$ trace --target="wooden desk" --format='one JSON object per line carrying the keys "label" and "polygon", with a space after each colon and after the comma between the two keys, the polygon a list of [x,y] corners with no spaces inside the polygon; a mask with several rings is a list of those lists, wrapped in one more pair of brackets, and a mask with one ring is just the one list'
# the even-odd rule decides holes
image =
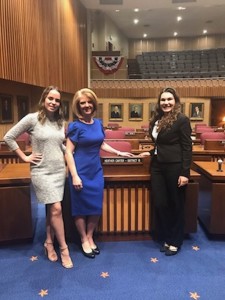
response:
{"label": "wooden desk", "polygon": [[218,166],[218,162],[213,162],[195,161],[194,163],[198,172],[202,174],[200,181],[199,192],[199,199],[198,216],[200,221],[204,226],[208,233],[213,234],[225,234],[225,164],[222,165],[223,172],[217,172]]}
{"label": "wooden desk", "polygon": [[130,139],[126,138],[128,139],[105,139],[105,141],[106,143],[112,141],[116,141],[120,142],[125,141],[130,143],[132,148],[131,152],[134,154],[138,154],[142,152],[148,151],[154,147],[151,139]]}
{"label": "wooden desk", "polygon": [[[196,161],[216,161],[220,158],[224,160],[225,158],[225,150],[205,150],[203,145],[193,145],[193,152],[192,150],[193,159],[191,160]],[[195,165],[193,163],[191,167],[195,169]]]}
{"label": "wooden desk", "polygon": [[149,138],[149,133],[147,132],[134,132],[126,133],[125,131],[125,138],[132,139],[145,139],[146,137]]}
{"label": "wooden desk", "polygon": [[225,138],[223,139],[214,140],[206,139],[204,142],[204,150],[218,150],[225,153]]}
{"label": "wooden desk", "polygon": [[0,196],[1,194],[0,203],[0,242],[6,242],[22,240],[27,239],[32,239],[33,237],[34,226],[36,221],[37,207],[37,203],[35,197],[32,197],[31,193],[32,193],[30,186],[30,169],[29,164],[23,163],[19,164],[0,164]]}
{"label": "wooden desk", "polygon": [[[0,151],[0,163],[4,164],[8,164],[23,163],[23,162],[17,155],[14,151],[11,151],[7,149],[3,148],[1,148]],[[24,151],[25,154],[27,155],[31,154],[32,151],[31,146],[28,146]]]}
{"label": "wooden desk", "polygon": [[[151,201],[150,180],[149,167],[150,157],[141,158],[132,163],[130,158],[127,162],[121,162],[124,158],[113,157],[102,159],[105,181],[103,207],[102,217],[99,227],[99,235],[102,240],[111,238],[126,239],[141,239],[149,236],[152,229],[152,216]],[[197,231],[197,218],[198,182],[200,175],[193,171],[191,172],[191,180],[187,187],[185,208],[186,220],[185,233],[192,233]],[[75,231],[74,224],[70,212],[70,204],[68,182],[66,184],[63,206],[63,211],[66,236],[68,241],[75,239]]]}

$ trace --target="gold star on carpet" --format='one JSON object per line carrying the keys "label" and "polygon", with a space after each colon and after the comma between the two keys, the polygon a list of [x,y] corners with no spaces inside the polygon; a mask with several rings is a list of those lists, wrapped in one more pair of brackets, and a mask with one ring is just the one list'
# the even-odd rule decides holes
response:
{"label": "gold star on carpet", "polygon": [[37,261],[38,260],[38,256],[33,256],[29,259],[32,261]]}
{"label": "gold star on carpet", "polygon": [[102,272],[100,276],[104,278],[109,277],[109,276],[108,272]]}
{"label": "gold star on carpet", "polygon": [[197,246],[192,246],[192,249],[196,251],[199,251],[201,249]]}
{"label": "gold star on carpet", "polygon": [[200,298],[200,296],[195,292],[190,292],[190,298],[191,298],[195,300],[199,300],[197,299]]}
{"label": "gold star on carpet", "polygon": [[48,295],[48,290],[45,290],[41,289],[41,291],[39,293],[40,296],[43,297],[47,295]]}
{"label": "gold star on carpet", "polygon": [[154,263],[157,263],[158,261],[158,259],[156,258],[151,258],[150,261]]}

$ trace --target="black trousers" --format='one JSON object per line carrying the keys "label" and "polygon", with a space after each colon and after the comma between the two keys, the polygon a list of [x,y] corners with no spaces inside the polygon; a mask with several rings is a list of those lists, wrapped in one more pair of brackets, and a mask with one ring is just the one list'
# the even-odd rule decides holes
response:
{"label": "black trousers", "polygon": [[158,238],[158,239],[163,241],[170,245],[178,247],[182,245],[184,237],[184,216],[185,194],[186,186],[178,187],[178,180],[180,173],[181,167],[181,163],[159,163],[155,154],[152,159],[150,168],[151,178],[151,191],[153,207],[153,223],[154,221],[153,230]]}

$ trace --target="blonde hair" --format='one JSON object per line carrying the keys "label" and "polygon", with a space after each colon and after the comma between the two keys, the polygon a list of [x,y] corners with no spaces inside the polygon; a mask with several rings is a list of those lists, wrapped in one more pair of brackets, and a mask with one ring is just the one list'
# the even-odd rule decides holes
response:
{"label": "blonde hair", "polygon": [[77,91],[73,98],[72,106],[72,110],[75,115],[80,119],[83,117],[82,114],[82,112],[80,106],[80,100],[81,96],[85,95],[91,101],[93,105],[93,115],[95,115],[95,113],[97,110],[97,100],[98,100],[96,95],[91,89],[87,88],[84,88]]}

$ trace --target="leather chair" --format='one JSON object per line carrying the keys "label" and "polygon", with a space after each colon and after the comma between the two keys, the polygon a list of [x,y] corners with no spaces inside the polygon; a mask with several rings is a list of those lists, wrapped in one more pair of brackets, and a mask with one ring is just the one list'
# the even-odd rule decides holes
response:
{"label": "leather chair", "polygon": [[125,131],[115,130],[107,130],[106,128],[105,133],[105,139],[125,139]]}

